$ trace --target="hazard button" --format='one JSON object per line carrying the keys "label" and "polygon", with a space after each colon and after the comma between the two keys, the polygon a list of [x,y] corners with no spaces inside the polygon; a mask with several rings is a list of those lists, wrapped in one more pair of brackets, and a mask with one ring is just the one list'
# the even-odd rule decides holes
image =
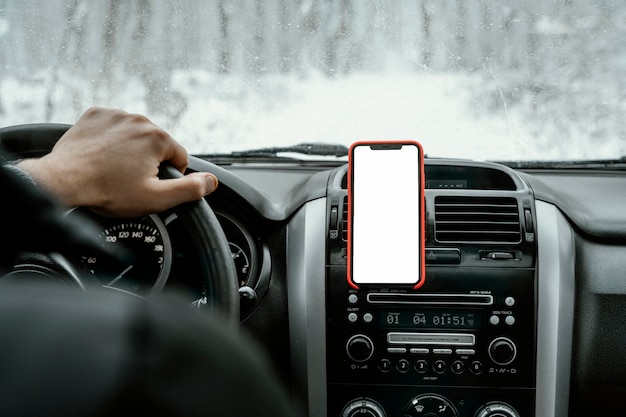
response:
{"label": "hazard button", "polygon": [[461,261],[461,254],[459,249],[444,249],[426,248],[425,252],[426,260],[426,264],[459,264]]}

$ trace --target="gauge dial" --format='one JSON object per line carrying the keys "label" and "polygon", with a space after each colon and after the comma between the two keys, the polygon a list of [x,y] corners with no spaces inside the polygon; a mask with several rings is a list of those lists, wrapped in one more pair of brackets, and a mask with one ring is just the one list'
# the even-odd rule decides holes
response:
{"label": "gauge dial", "polygon": [[101,227],[101,231],[97,236],[105,249],[111,249],[116,253],[123,253],[129,256],[113,267],[110,262],[101,259],[97,256],[83,256],[82,261],[84,266],[103,286],[128,292],[145,297],[151,292],[161,290],[170,272],[172,257],[171,245],[164,224],[158,216],[150,215],[134,219],[110,219],[90,214],[91,218],[96,220]]}
{"label": "gauge dial", "polygon": [[250,270],[250,261],[245,251],[238,245],[229,241],[229,245],[239,280],[239,286],[242,287],[246,285],[248,281]]}
{"label": "gauge dial", "polygon": [[254,242],[241,224],[224,214],[216,212],[217,217],[221,225],[228,240],[238,278],[239,287],[248,286],[254,286],[254,279],[256,272],[256,247]]}

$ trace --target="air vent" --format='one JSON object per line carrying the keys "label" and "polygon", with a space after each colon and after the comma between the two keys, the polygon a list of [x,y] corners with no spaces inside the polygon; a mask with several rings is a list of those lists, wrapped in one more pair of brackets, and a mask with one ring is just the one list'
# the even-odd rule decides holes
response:
{"label": "air vent", "polygon": [[513,244],[521,242],[521,227],[517,199],[507,197],[470,197],[440,196],[435,198],[435,239],[439,242],[470,243],[508,243]]}
{"label": "air vent", "polygon": [[348,201],[347,197],[344,197],[343,201],[342,218],[342,240],[347,243],[348,237]]}

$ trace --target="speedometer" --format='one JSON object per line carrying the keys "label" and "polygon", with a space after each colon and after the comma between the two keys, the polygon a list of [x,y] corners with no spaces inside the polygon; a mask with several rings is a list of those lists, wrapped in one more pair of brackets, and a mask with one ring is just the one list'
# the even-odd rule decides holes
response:
{"label": "speedometer", "polygon": [[161,290],[170,272],[172,257],[171,244],[164,225],[160,218],[155,214],[133,219],[110,219],[96,215],[86,210],[80,209],[82,213],[87,215],[102,227],[97,236],[105,249],[111,249],[111,252],[128,254],[122,262],[114,265],[96,256],[90,256],[86,255],[82,257],[83,266],[104,286],[142,296],[147,296],[150,292]]}

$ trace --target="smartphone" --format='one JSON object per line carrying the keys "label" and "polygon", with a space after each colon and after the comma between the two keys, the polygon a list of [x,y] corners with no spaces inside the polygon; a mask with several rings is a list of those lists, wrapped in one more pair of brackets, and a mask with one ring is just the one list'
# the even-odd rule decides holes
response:
{"label": "smartphone", "polygon": [[348,280],[351,287],[358,288],[361,284],[388,285],[405,285],[417,288],[424,284],[425,272],[424,262],[425,246],[424,205],[424,167],[422,146],[417,142],[411,141],[389,142],[357,142],[351,145],[349,153],[348,195]]}

